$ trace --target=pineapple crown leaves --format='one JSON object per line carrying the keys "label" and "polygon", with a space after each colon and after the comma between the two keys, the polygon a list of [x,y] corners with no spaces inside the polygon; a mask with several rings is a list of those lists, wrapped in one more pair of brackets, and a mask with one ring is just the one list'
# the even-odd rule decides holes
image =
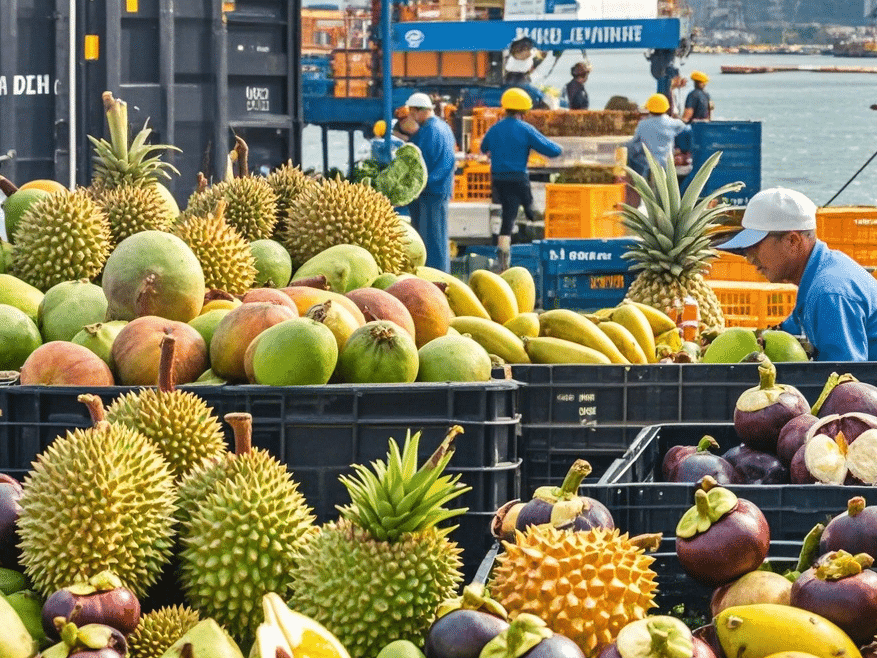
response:
{"label": "pineapple crown leaves", "polygon": [[128,121],[127,104],[122,100],[113,98],[112,93],[107,91],[102,96],[106,113],[110,135],[110,142],[103,138],[98,139],[88,134],[88,138],[94,147],[93,161],[95,170],[94,179],[110,183],[111,188],[123,182],[137,185],[150,184],[160,178],[171,179],[170,173],[181,174],[171,163],[161,161],[157,151],[182,151],[177,146],[145,143],[153,131],[148,126],[148,118],[129,146],[128,139]]}
{"label": "pineapple crown leaves", "polygon": [[654,180],[654,185],[632,169],[626,168],[632,184],[643,200],[645,212],[626,204],[621,204],[622,225],[632,233],[637,244],[621,257],[638,261],[630,269],[650,269],[657,272],[668,271],[674,278],[693,268],[702,267],[704,262],[717,255],[711,245],[708,232],[720,224],[716,221],[727,210],[728,204],[720,203],[711,207],[714,201],[726,194],[741,189],[744,185],[739,182],[727,184],[700,199],[700,194],[721,156],[721,152],[714,153],[698,170],[683,196],[680,192],[673,156],[669,156],[665,167],[661,167],[647,148],[645,152]]}
{"label": "pineapple crown leaves", "polygon": [[[459,482],[460,475],[442,475],[453,454],[455,437],[464,430],[458,426],[453,426],[441,444],[427,461],[418,470],[416,463],[421,432],[411,435],[409,429],[401,454],[396,440],[390,439],[387,461],[379,460],[372,462],[372,470],[357,464],[351,466],[357,473],[353,476],[343,475],[339,478],[350,493],[352,504],[338,508],[342,516],[368,532],[379,541],[394,542],[405,534],[423,531],[443,521],[466,512],[468,508],[446,509],[444,505],[472,488]],[[446,535],[453,528],[445,528],[441,532]]]}

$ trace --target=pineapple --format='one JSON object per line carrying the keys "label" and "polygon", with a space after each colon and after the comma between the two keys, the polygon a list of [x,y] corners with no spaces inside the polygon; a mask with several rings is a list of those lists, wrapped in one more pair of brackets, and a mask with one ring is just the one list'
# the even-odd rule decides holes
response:
{"label": "pineapple", "polygon": [[171,164],[161,161],[156,151],[170,150],[179,151],[177,147],[161,144],[147,144],[146,142],[152,130],[145,125],[137,134],[129,145],[127,104],[119,99],[115,99],[110,91],[105,91],[102,95],[110,133],[110,141],[88,136],[94,148],[93,162],[94,172],[91,187],[92,193],[98,198],[107,190],[111,190],[126,184],[138,187],[150,187],[157,184],[160,179],[170,179],[169,171],[179,175],[179,171]]}
{"label": "pineapple", "polygon": [[627,295],[633,301],[644,303],[673,315],[689,296],[697,301],[700,312],[700,331],[708,333],[718,333],[724,329],[724,316],[716,295],[702,277],[718,254],[711,246],[709,232],[719,225],[715,220],[726,212],[729,204],[713,202],[724,194],[742,189],[743,183],[727,184],[699,199],[700,194],[722,153],[714,153],[702,166],[681,198],[675,166],[671,155],[664,169],[646,149],[653,180],[652,185],[644,178],[627,167],[632,184],[647,208],[645,213],[627,204],[622,204],[622,223],[638,244],[622,256],[635,262],[630,269],[641,271],[629,288]]}
{"label": "pineapple", "polygon": [[353,658],[372,658],[391,641],[405,639],[420,644],[435,616],[438,605],[453,595],[462,580],[460,550],[447,536],[451,528],[437,528],[435,524],[463,513],[466,509],[445,509],[444,504],[470,489],[458,482],[460,476],[441,475],[454,451],[453,439],[462,429],[455,426],[428,461],[416,471],[419,435],[408,433],[401,455],[396,441],[390,440],[387,462],[373,461],[374,473],[360,465],[354,465],[355,477],[342,476],[341,480],[350,493],[352,504],[339,508],[342,518],[323,527],[319,535],[307,543],[292,573],[293,594],[290,607],[320,622],[339,638]]}

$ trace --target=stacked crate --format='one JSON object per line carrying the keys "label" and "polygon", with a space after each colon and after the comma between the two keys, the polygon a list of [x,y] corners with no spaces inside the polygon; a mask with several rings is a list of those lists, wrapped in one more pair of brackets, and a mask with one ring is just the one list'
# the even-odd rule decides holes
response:
{"label": "stacked crate", "polygon": [[372,62],[374,54],[371,49],[337,49],[332,53],[333,76],[335,80],[334,95],[338,97],[367,97],[371,96],[373,73]]}

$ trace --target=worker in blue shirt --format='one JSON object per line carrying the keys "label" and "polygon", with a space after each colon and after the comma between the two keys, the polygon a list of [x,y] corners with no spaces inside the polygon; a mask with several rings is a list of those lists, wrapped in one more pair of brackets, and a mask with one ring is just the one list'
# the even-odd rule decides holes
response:
{"label": "worker in blue shirt", "polygon": [[686,123],[691,123],[691,121],[709,121],[711,118],[712,104],[709,94],[705,91],[705,86],[709,81],[709,77],[704,73],[700,71],[692,71],[691,77],[695,88],[687,95],[682,120]]}
{"label": "worker in blue shirt", "polygon": [[648,176],[649,166],[644,154],[644,149],[648,149],[657,162],[664,166],[669,156],[673,156],[675,139],[677,135],[690,131],[691,127],[679,119],[670,117],[667,112],[670,108],[669,100],[664,94],[656,93],[649,97],[646,103],[646,108],[650,114],[639,122],[635,130],[634,137],[627,143],[629,162],[629,166],[643,176]]}
{"label": "worker in blue shirt", "polygon": [[523,116],[533,105],[531,97],[523,89],[511,88],[503,93],[501,100],[506,116],[491,127],[483,137],[480,146],[482,153],[489,155],[491,162],[491,181],[493,198],[502,206],[502,219],[500,232],[496,240],[501,270],[508,267],[512,232],[519,208],[523,207],[526,217],[533,221],[532,196],[527,163],[531,149],[548,157],[555,157],[561,154],[562,147],[544,136],[535,128],[523,120]]}
{"label": "worker in blue shirt", "polygon": [[448,231],[448,207],[453,191],[453,179],[456,166],[455,159],[455,140],[449,124],[434,115],[433,103],[429,96],[423,93],[413,93],[406,102],[412,117],[420,127],[410,138],[410,142],[420,148],[428,173],[426,186],[420,196],[409,205],[412,224],[424,240],[427,253],[426,265],[446,272],[450,272],[450,261]]}
{"label": "worker in blue shirt", "polygon": [[716,248],[744,254],[770,282],[788,282],[798,285],[796,304],[791,315],[779,327],[793,334],[803,334],[815,349],[814,359],[820,361],[877,361],[877,279],[844,253],[831,249],[816,237],[816,205],[800,192],[784,188],[771,188],[755,194],[748,204],[742,219],[743,230]]}

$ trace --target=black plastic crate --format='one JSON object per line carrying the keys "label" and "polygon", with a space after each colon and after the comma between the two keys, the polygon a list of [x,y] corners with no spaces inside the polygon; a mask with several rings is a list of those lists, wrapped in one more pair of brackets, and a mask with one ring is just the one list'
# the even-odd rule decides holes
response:
{"label": "black plastic crate", "polygon": [[[612,511],[617,525],[633,534],[648,532],[662,532],[669,536],[674,536],[676,526],[683,513],[693,504],[694,484],[661,482],[660,468],[663,456],[672,445],[692,445],[705,434],[713,436],[724,450],[740,443],[730,422],[719,425],[669,425],[653,426],[643,430],[628,454],[613,465],[599,483],[583,485],[582,494],[601,500]],[[869,486],[819,485],[726,485],[739,496],[749,500],[760,508],[769,523],[772,539],[800,542],[816,523],[823,522],[846,510],[848,499],[860,495],[871,504],[877,503],[877,489]]]}
{"label": "black plastic crate", "polygon": [[[585,482],[595,483],[625,454],[615,447],[605,447],[604,440],[612,441],[617,435],[620,428],[590,428],[557,426],[543,429],[542,435],[554,438],[563,437],[563,447],[555,448],[531,448],[527,443],[529,433],[533,432],[535,428],[522,426],[522,446],[526,446],[526,450],[522,450],[522,483],[521,494],[527,499],[537,487],[547,485],[560,485],[574,461],[578,459],[585,459],[591,464],[592,472]],[[634,437],[639,429],[632,427],[620,430]]]}

